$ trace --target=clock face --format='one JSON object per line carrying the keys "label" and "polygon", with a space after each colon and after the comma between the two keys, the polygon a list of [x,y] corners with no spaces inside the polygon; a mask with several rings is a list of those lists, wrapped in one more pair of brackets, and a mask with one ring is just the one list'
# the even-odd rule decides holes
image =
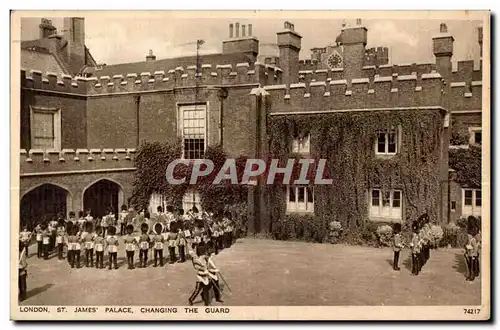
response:
{"label": "clock face", "polygon": [[327,62],[327,63],[331,70],[332,69],[337,68],[341,68],[342,66],[342,58],[340,54],[336,51],[335,51],[328,57]]}

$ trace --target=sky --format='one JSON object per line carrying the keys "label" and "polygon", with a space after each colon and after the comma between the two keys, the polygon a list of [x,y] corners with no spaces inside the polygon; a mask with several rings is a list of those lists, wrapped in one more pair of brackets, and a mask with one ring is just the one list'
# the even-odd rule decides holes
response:
{"label": "sky", "polygon": [[[197,39],[205,40],[201,53],[217,53],[222,51],[222,41],[229,38],[229,23],[253,24],[253,35],[259,39],[261,47],[260,54],[272,55],[276,50],[276,32],[282,31],[285,18],[273,18],[269,15],[262,17],[258,15],[240,15],[236,18],[228,17],[202,17],[195,19],[191,17],[178,17],[174,15],[148,15],[141,14],[136,17],[87,14],[78,16],[85,17],[86,44],[98,63],[114,64],[143,61],[151,48],[158,59],[192,55],[196,54],[196,47],[193,42]],[[427,63],[436,62],[432,53],[432,37],[439,34],[439,27],[441,22],[447,23],[448,31],[455,38],[453,61],[470,60],[479,61],[479,45],[477,41],[477,28],[482,22],[477,20],[395,19],[393,15],[385,19],[363,19],[362,23],[368,30],[368,47],[379,46],[389,47],[390,64]],[[356,19],[320,18],[315,19],[295,17],[289,20],[295,25],[295,31],[302,35],[302,48],[300,54],[301,59],[310,59],[310,49],[314,47],[323,47],[333,43],[340,31],[343,22],[353,26]],[[40,17],[31,17],[21,19],[21,40],[29,40],[38,38]],[[44,16],[52,21],[60,34],[63,29],[63,18]]]}

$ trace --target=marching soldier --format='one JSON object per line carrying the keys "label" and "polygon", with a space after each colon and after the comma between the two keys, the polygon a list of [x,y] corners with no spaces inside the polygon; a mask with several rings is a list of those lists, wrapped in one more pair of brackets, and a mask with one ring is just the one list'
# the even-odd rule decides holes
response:
{"label": "marching soldier", "polygon": [[195,289],[191,295],[188,300],[189,305],[193,305],[194,300],[201,291],[203,300],[205,306],[209,306],[209,297],[210,283],[207,261],[205,257],[206,248],[205,247],[205,243],[201,242],[196,245],[196,251],[192,250],[190,253],[194,269],[195,269],[197,279]]}
{"label": "marching soldier", "polygon": [[176,222],[178,231],[177,238],[177,242],[176,244],[178,248],[179,254],[179,260],[178,262],[182,263],[186,261],[185,249],[187,244],[186,233],[187,231],[189,234],[189,230],[184,230],[184,225],[182,221],[181,220]]}
{"label": "marching soldier", "polygon": [[175,252],[178,235],[176,222],[172,222],[170,227],[170,231],[167,235],[167,239],[169,255],[169,263],[172,264],[176,262],[176,252]]}
{"label": "marching soldier", "polygon": [[393,268],[396,272],[400,270],[399,265],[399,260],[400,252],[403,247],[403,244],[401,234],[401,224],[397,222],[394,226],[394,235],[393,239],[394,257]]}
{"label": "marching soldier", "polygon": [[207,269],[209,273],[210,279],[211,277],[212,286],[214,293],[214,294],[216,301],[222,303],[223,301],[221,295],[221,293],[219,281],[219,275],[220,271],[216,266],[213,259],[213,253],[215,249],[215,245],[213,241],[208,244],[208,246]]}
{"label": "marching soldier", "polygon": [[196,251],[197,247],[197,245],[201,243],[203,240],[204,229],[203,228],[203,222],[200,220],[196,220],[194,224],[195,227],[192,234],[193,239],[192,242],[192,249]]}
{"label": "marching soldier", "polygon": [[18,265],[18,285],[19,293],[18,297],[19,301],[22,301],[26,299],[27,289],[27,254],[26,245],[21,242],[19,242],[19,251],[20,255]]}
{"label": "marching soldier", "polygon": [[160,262],[160,266],[163,267],[163,253],[164,245],[163,247],[164,239],[164,238],[162,234],[162,226],[159,222],[154,225],[154,230],[156,234],[153,238],[154,250],[154,267],[157,267],[158,263],[158,258]]}
{"label": "marching soldier", "polygon": [[46,222],[41,225],[42,233],[42,242],[43,246],[42,248],[43,254],[43,258],[48,261],[50,246],[50,241],[51,233]]}
{"label": "marching soldier", "polygon": [[59,261],[64,259],[63,255],[64,245],[64,239],[66,235],[66,227],[64,221],[65,220],[60,220],[58,226],[56,230],[56,240],[58,257]]}
{"label": "marching soldier", "polygon": [[117,256],[118,248],[119,244],[118,239],[115,235],[116,233],[116,226],[115,228],[114,226],[109,228],[108,232],[108,236],[106,239],[106,245],[108,250],[109,262],[109,270],[113,269],[112,268],[112,265],[114,265],[114,269],[118,269],[117,260]]}
{"label": "marching soldier", "polygon": [[97,225],[96,230],[96,234],[94,240],[94,248],[96,252],[96,268],[104,269],[103,264],[105,245],[106,241],[102,236],[102,227]]}
{"label": "marching soldier", "polygon": [[126,205],[122,205],[120,215],[119,213],[118,222],[118,226],[120,229],[120,234],[122,237],[125,233],[125,224],[126,218],[129,213]]}
{"label": "marching soldier", "polygon": [[137,242],[136,238],[132,235],[134,230],[133,225],[129,224],[128,224],[126,228],[127,235],[124,237],[124,241],[126,252],[128,264],[128,269],[134,269],[134,254]]}
{"label": "marching soldier", "polygon": [[42,258],[43,254],[43,243],[42,238],[43,230],[41,224],[37,224],[35,228],[36,237],[37,245],[37,256],[38,258]]}
{"label": "marching soldier", "polygon": [[140,260],[139,268],[147,268],[148,253],[150,245],[150,241],[151,241],[150,237],[147,233],[149,228],[147,224],[146,223],[142,223],[141,228],[141,234],[139,238],[139,244],[140,252],[139,256]]}
{"label": "marching soldier", "polygon": [[33,232],[29,232],[27,226],[23,226],[23,228],[21,232],[20,233],[20,239],[19,237],[20,242],[25,248],[26,252],[25,253],[27,258],[28,256],[28,248],[31,241],[32,236]]}
{"label": "marching soldier", "polygon": [[468,220],[468,241],[465,247],[465,254],[467,263],[468,271],[468,275],[466,279],[468,281],[473,281],[476,276],[476,268],[478,248],[478,243],[476,237],[477,231],[475,222],[477,221],[473,216],[469,216],[467,220]]}
{"label": "marching soldier", "polygon": [[420,271],[420,259],[421,261],[420,253],[421,249],[420,248],[420,239],[418,234],[419,230],[418,222],[414,221],[412,224],[412,228],[413,234],[410,246],[411,247],[412,255],[412,274],[417,276]]}
{"label": "marching soldier", "polygon": [[71,226],[71,230],[70,235],[68,238],[68,253],[70,261],[71,268],[75,268],[75,261],[76,263],[76,268],[80,268],[80,251],[81,253],[80,238],[77,231],[79,231],[78,226]]}
{"label": "marching soldier", "polygon": [[93,226],[91,222],[87,222],[85,225],[85,231],[82,235],[81,239],[85,249],[85,267],[93,267],[94,265],[93,261],[94,249],[94,239]]}

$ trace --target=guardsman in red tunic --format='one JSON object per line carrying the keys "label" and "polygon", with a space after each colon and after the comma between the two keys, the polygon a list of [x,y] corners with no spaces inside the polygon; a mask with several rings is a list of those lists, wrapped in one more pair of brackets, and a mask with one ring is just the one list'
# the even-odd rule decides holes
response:
{"label": "guardsman in red tunic", "polygon": [[85,266],[88,267],[93,267],[94,265],[93,261],[94,249],[94,241],[95,235],[93,232],[93,226],[91,222],[87,222],[85,225],[85,231],[82,235],[82,243],[85,249]]}
{"label": "guardsman in red tunic", "polygon": [[128,264],[128,269],[134,269],[134,255],[136,247],[137,242],[136,238],[132,235],[134,230],[133,225],[130,224],[126,226],[127,235],[124,237],[124,241],[127,258]]}
{"label": "guardsman in red tunic", "polygon": [[64,259],[63,255],[64,245],[64,239],[66,235],[66,227],[64,221],[65,220],[59,220],[59,222],[56,231],[56,241],[58,257],[59,261]]}
{"label": "guardsman in red tunic", "polygon": [[403,247],[403,243],[401,235],[401,224],[397,222],[394,226],[394,230],[393,245],[394,253],[393,268],[396,272],[400,270],[399,265],[399,260],[400,252]]}
{"label": "guardsman in red tunic", "polygon": [[176,262],[176,252],[175,252],[178,235],[177,230],[177,226],[176,222],[172,222],[170,228],[170,232],[168,232],[167,236],[167,240],[169,255],[169,263],[172,264]]}
{"label": "guardsman in red tunic", "polygon": [[43,257],[46,261],[47,260],[49,256],[50,244],[51,231],[49,229],[47,223],[43,223],[41,227],[42,229],[42,240],[43,247],[42,249],[43,253]]}
{"label": "guardsman in red tunic", "polygon": [[418,275],[421,269],[420,262],[421,258],[420,256],[421,248],[420,243],[421,245],[421,241],[418,234],[419,230],[419,227],[417,221],[413,221],[412,228],[413,234],[410,246],[411,247],[412,255],[412,274],[414,275]]}
{"label": "guardsman in red tunic", "polygon": [[156,223],[154,227],[154,229],[156,233],[153,238],[154,258],[154,267],[157,267],[158,263],[158,258],[160,262],[160,266],[163,267],[163,260],[164,238],[162,234],[162,226],[160,223]]}
{"label": "guardsman in red tunic", "polygon": [[221,295],[221,292],[219,280],[219,276],[220,271],[217,267],[214,262],[213,253],[215,250],[215,246],[214,242],[210,242],[208,245],[207,262],[207,270],[208,270],[212,285],[211,286],[213,289],[215,298],[217,302],[223,302]]}
{"label": "guardsman in red tunic", "polygon": [[148,257],[148,253],[150,245],[150,241],[151,241],[150,237],[147,233],[149,228],[147,224],[142,222],[141,227],[141,234],[139,238],[139,246],[140,252],[139,257],[140,261],[139,268],[146,268],[147,266]]}
{"label": "guardsman in red tunic", "polygon": [[71,268],[75,268],[75,262],[76,264],[76,268],[80,268],[80,257],[81,247],[79,234],[79,230],[78,226],[71,226],[71,233],[69,237],[68,238],[68,253],[70,256],[70,262]]}
{"label": "guardsman in red tunic", "polygon": [[102,236],[102,227],[98,226],[97,226],[96,230],[96,234],[94,240],[94,247],[96,254],[96,268],[104,269],[103,268],[104,251],[105,249],[106,241]]}
{"label": "guardsman in red tunic", "polygon": [[181,263],[185,262],[186,258],[185,252],[186,244],[187,246],[186,234],[184,230],[184,226],[182,222],[182,220],[176,221],[178,233],[177,236],[177,240],[176,244],[178,248],[179,254],[179,261],[177,261]]}
{"label": "guardsman in red tunic", "polygon": [[117,260],[117,256],[118,248],[119,244],[118,239],[115,235],[116,233],[116,227],[113,226],[108,228],[108,236],[106,239],[106,245],[108,250],[109,262],[109,270],[113,269],[112,268],[112,265],[114,265],[114,269],[118,269]]}
{"label": "guardsman in red tunic", "polygon": [[210,279],[208,269],[207,259],[205,254],[206,250],[204,242],[201,242],[196,245],[196,252],[193,250],[190,252],[193,265],[196,275],[197,279],[195,289],[188,300],[189,305],[193,305],[194,300],[201,291],[205,307],[209,305],[209,301]]}
{"label": "guardsman in red tunic", "polygon": [[204,232],[203,228],[203,224],[201,220],[196,220],[194,225],[195,227],[192,234],[193,237],[192,242],[192,249],[196,251],[197,249],[197,245],[201,243],[203,240],[203,236]]}
{"label": "guardsman in red tunic", "polygon": [[26,257],[28,257],[28,248],[31,241],[32,236],[33,232],[28,231],[28,227],[27,226],[23,226],[19,237],[20,243],[24,245],[26,252]]}
{"label": "guardsman in red tunic", "polygon": [[43,230],[41,226],[41,224],[37,224],[37,225],[35,228],[36,237],[37,245],[37,256],[38,258],[42,258],[43,254],[43,247],[42,236]]}
{"label": "guardsman in red tunic", "polygon": [[27,289],[27,258],[26,251],[27,251],[25,246],[26,245],[21,242],[19,242],[19,251],[20,255],[18,265],[18,285],[19,293],[18,297],[19,301],[22,301],[26,299]]}

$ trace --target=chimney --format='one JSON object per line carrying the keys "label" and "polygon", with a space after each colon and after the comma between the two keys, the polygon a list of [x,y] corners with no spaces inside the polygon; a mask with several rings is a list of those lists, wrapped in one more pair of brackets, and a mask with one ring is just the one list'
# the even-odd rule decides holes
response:
{"label": "chimney", "polygon": [[[248,25],[248,38],[246,32],[246,26],[242,24],[242,37],[246,38],[240,38],[239,31],[240,23],[234,23],[236,24],[231,23],[229,26],[230,30],[230,39],[223,41],[222,54],[237,53],[242,53],[248,56],[253,63],[257,60],[257,56],[259,52],[259,41],[257,38],[250,36],[251,29],[251,25]],[[233,25],[236,29],[232,30]]]}
{"label": "chimney", "polygon": [[242,37],[246,37],[246,26],[244,23],[242,26]]}
{"label": "chimney", "polygon": [[156,56],[153,53],[153,49],[152,51],[150,48],[149,53],[146,57],[146,61],[154,61],[156,60]]}
{"label": "chimney", "polygon": [[233,38],[233,27],[234,27],[233,23],[230,23],[229,26],[229,38]]}
{"label": "chimney", "polygon": [[47,19],[43,18],[41,19],[41,23],[39,26],[40,35],[40,39],[43,39],[48,37],[56,33],[56,28],[53,26],[51,21]]}
{"label": "chimney", "polygon": [[453,48],[454,38],[448,32],[447,27],[445,23],[440,23],[440,35],[433,37],[433,52],[436,58],[436,65],[437,71],[443,76],[444,80],[450,77],[452,68],[451,63],[451,58],[453,54]]}
{"label": "chimney", "polygon": [[283,83],[287,85],[298,82],[299,74],[299,54],[301,47],[301,42],[302,36],[294,31],[294,25],[287,21],[284,24],[284,31],[277,33],[277,44],[279,48],[279,61],[281,68],[283,71],[282,75]]}
{"label": "chimney", "polygon": [[356,20],[357,25],[354,27],[348,27],[344,26],[340,36],[343,47],[343,56],[344,76],[349,85],[353,79],[363,77],[363,71],[362,69],[364,64],[366,51],[365,47],[367,43],[367,29],[361,25],[361,18]]}
{"label": "chimney", "polygon": [[236,23],[235,26],[235,37],[238,38],[239,38],[239,23]]}
{"label": "chimney", "polygon": [[248,24],[248,36],[253,36],[252,31],[252,24]]}
{"label": "chimney", "polygon": [[74,74],[78,73],[82,67],[86,64],[85,37],[85,25],[84,18],[74,17],[64,17],[64,37],[67,43],[67,61],[69,64],[71,73]]}

